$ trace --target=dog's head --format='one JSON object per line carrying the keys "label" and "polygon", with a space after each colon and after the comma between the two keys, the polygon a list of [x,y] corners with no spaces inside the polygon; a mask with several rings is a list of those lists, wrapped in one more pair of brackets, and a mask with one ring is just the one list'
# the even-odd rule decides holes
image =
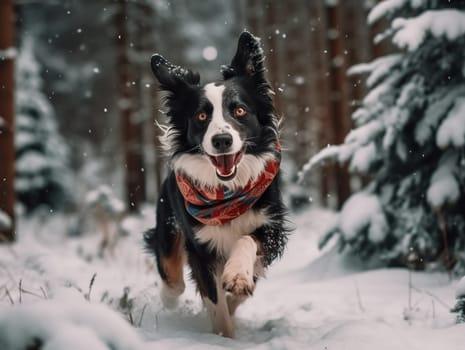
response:
{"label": "dog's head", "polygon": [[153,72],[160,84],[160,88],[167,93],[165,98],[169,125],[165,132],[164,145],[171,153],[175,170],[184,173],[205,186],[214,186],[220,184],[241,186],[260,174],[269,158],[273,156],[277,140],[277,120],[275,116],[270,85],[265,77],[264,56],[258,39],[246,31],[239,38],[237,50],[229,66],[222,67],[223,80],[201,85],[199,74],[172,64],[158,54],[152,56],[151,65]]}

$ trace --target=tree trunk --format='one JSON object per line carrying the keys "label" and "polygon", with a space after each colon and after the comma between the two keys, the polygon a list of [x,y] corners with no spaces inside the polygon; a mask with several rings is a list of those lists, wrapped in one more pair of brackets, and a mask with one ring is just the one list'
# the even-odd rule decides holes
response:
{"label": "tree trunk", "polygon": [[[334,140],[330,143],[335,144],[341,144],[350,129],[350,123],[348,93],[347,85],[345,56],[344,51],[344,38],[342,14],[342,8],[340,4],[334,5],[327,4],[326,10],[328,27],[328,45],[331,62],[330,67],[330,82],[331,86],[330,99],[330,105],[332,124],[332,128],[334,131]],[[336,184],[337,204],[339,209],[350,194],[350,189],[349,174],[346,166],[341,166],[336,169],[336,176],[337,180]]]}
{"label": "tree trunk", "polygon": [[0,227],[0,242],[5,241],[13,241],[15,238],[15,229],[14,210],[15,198],[14,183],[15,169],[14,165],[15,159],[14,134],[14,55],[13,47],[14,43],[14,13],[12,0],[1,0],[0,3],[0,210],[6,213],[11,219],[11,225],[7,228]]}
{"label": "tree trunk", "polygon": [[157,198],[160,193],[163,177],[163,170],[166,162],[161,151],[161,146],[159,138],[161,132],[156,123],[159,119],[159,107],[160,95],[158,91],[158,87],[153,76],[150,66],[150,58],[152,54],[156,52],[156,35],[160,26],[154,10],[152,6],[145,3],[138,4],[141,18],[138,17],[138,27],[140,31],[139,39],[141,42],[140,53],[142,56],[141,65],[142,93],[144,102],[143,105],[145,115],[144,128],[145,136],[144,140],[145,148],[151,148],[145,151],[146,161],[145,163],[150,166],[146,173],[151,182],[153,198]]}
{"label": "tree trunk", "polygon": [[[327,23],[325,13],[325,6],[322,0],[308,2],[308,8],[309,16],[313,29],[311,46],[312,58],[312,78],[314,81],[312,92],[316,98],[316,104],[314,110],[317,121],[317,128],[318,148],[323,148],[332,143],[334,131],[331,118],[330,103],[330,73],[329,75],[330,64],[328,60]],[[324,206],[328,206],[332,203],[331,198],[331,193],[334,189],[338,180],[336,175],[337,165],[333,164],[329,164],[320,168],[319,179],[320,201]]]}
{"label": "tree trunk", "polygon": [[142,204],[145,200],[145,175],[143,171],[142,140],[141,124],[133,118],[133,93],[134,87],[132,81],[134,80],[131,74],[131,67],[128,55],[128,50],[129,46],[127,26],[128,16],[127,2],[124,0],[118,0],[118,11],[115,17],[116,25],[117,69],[119,76],[119,106],[121,113],[121,127],[125,167],[125,179],[126,201],[129,212],[137,212]]}

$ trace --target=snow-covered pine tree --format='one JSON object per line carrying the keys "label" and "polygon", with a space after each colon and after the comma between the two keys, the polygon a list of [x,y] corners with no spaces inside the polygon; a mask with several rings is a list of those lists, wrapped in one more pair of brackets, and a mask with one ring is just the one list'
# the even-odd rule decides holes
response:
{"label": "snow-covered pine tree", "polygon": [[465,1],[443,0],[386,0],[375,6],[369,14],[368,21],[372,24],[384,17],[390,25],[376,40],[390,40],[400,51],[377,59],[370,63],[355,66],[348,73],[353,74],[368,73],[366,84],[369,91],[353,115],[354,128],[347,136],[343,145],[329,146],[311,159],[303,169],[304,173],[314,165],[328,159],[335,159],[341,163],[348,162],[351,173],[368,175],[372,180],[366,187],[352,195],[343,206],[336,226],[326,236],[322,244],[335,234],[357,255],[367,258],[374,256],[383,259],[387,265],[405,265],[413,257],[417,257],[417,266],[424,267],[429,262],[440,262],[460,273],[465,271]]}
{"label": "snow-covered pine tree", "polygon": [[70,198],[71,174],[68,167],[68,148],[63,139],[59,134],[52,105],[42,91],[41,68],[34,54],[34,44],[32,39],[26,37],[22,45],[16,65],[16,134],[15,138],[16,156],[16,181],[15,185],[18,199],[24,206],[28,213],[40,206],[45,205],[52,209],[60,209]]}
{"label": "snow-covered pine tree", "polygon": [[454,307],[453,307],[451,311],[452,313],[456,313],[456,317],[457,323],[465,323],[465,276],[463,277],[462,277],[457,286],[456,295],[456,303]]}

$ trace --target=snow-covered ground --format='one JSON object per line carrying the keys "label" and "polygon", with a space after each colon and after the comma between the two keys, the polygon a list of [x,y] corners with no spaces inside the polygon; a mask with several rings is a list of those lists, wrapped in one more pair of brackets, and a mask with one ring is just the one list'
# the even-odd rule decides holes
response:
{"label": "snow-covered ground", "polygon": [[356,259],[340,255],[329,245],[326,251],[318,252],[317,243],[321,233],[335,220],[332,213],[315,209],[303,213],[294,218],[296,229],[290,240],[286,256],[269,270],[267,279],[260,281],[253,297],[240,307],[237,314],[237,338],[233,340],[211,334],[208,318],[193,285],[189,283],[177,309],[167,310],[163,308],[158,296],[159,281],[151,258],[143,253],[140,233],[153,222],[153,209],[149,208],[141,218],[133,218],[125,223],[131,234],[119,239],[112,252],[107,251],[99,258],[99,244],[102,237],[92,225],[81,238],[66,238],[66,230],[73,223],[65,217],[39,218],[20,222],[18,242],[11,246],[0,246],[0,350],[23,349],[35,343],[35,349],[147,349],[170,348],[201,349],[371,349],[463,349],[465,338],[465,325],[455,325],[455,316],[448,311],[454,305],[457,281],[450,281],[446,274],[413,272],[401,269],[367,269]]}

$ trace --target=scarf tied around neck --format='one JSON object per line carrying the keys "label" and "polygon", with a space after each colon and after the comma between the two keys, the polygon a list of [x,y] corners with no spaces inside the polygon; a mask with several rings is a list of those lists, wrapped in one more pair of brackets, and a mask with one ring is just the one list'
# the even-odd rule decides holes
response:
{"label": "scarf tied around neck", "polygon": [[245,213],[249,209],[256,203],[273,181],[279,171],[281,156],[281,148],[278,140],[273,151],[274,155],[272,159],[268,160],[263,170],[256,179],[251,180],[244,186],[233,190],[225,186],[215,188],[201,187],[196,184],[186,175],[179,173],[175,174],[178,187],[184,199],[185,208],[190,215],[203,224],[216,226],[225,224]]}

